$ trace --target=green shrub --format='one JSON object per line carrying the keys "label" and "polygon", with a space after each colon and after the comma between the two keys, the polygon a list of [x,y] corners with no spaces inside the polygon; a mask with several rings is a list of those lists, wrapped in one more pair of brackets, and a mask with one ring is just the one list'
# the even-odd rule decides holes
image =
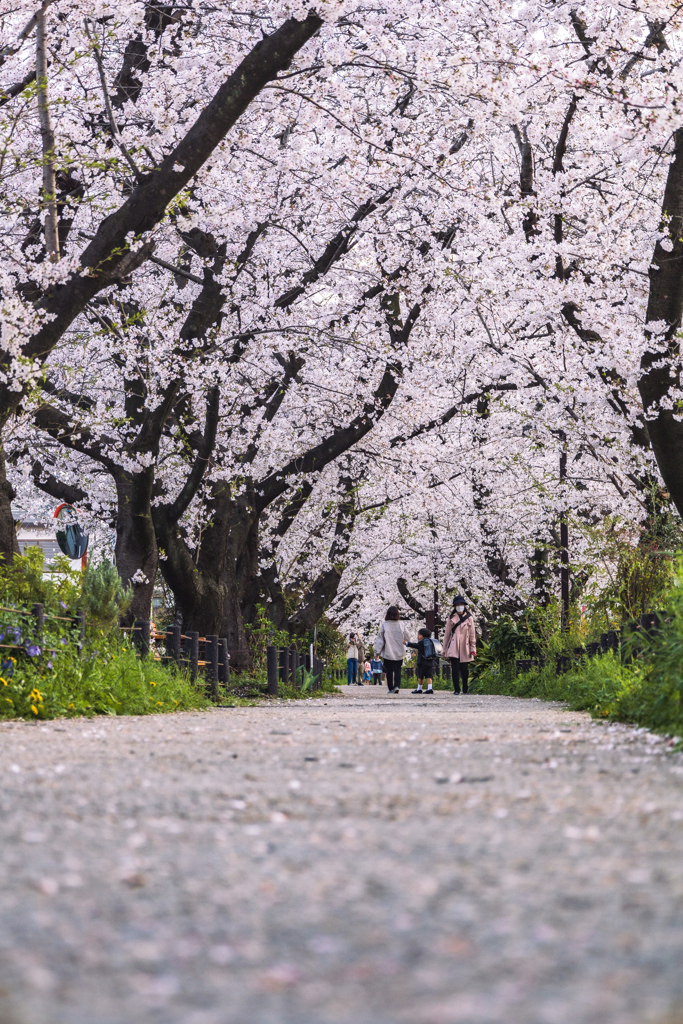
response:
{"label": "green shrub", "polygon": [[97,563],[89,562],[82,576],[82,606],[88,620],[97,628],[109,631],[116,625],[120,618],[127,610],[132,600],[133,593],[131,588],[124,588],[117,570],[108,560],[104,559]]}
{"label": "green shrub", "polygon": [[35,603],[43,604],[47,613],[63,615],[76,610],[80,598],[81,588],[81,573],[71,569],[71,562],[65,557],[58,557],[51,564],[52,573],[45,575],[43,550],[37,546],[29,546],[23,555],[16,555],[9,566],[0,559],[0,607],[17,606],[29,609]]}
{"label": "green shrub", "polygon": [[0,717],[38,719],[106,714],[112,715],[133,714],[138,715],[209,707],[207,699],[185,674],[150,658],[142,659],[121,640],[100,637],[96,649],[87,644],[82,653],[75,637],[53,637],[56,641],[52,652],[44,646],[41,655],[29,661],[17,659],[11,673],[5,672],[0,679]]}
{"label": "green shrub", "polygon": [[275,630],[271,621],[268,616],[264,605],[257,605],[255,620],[252,624],[245,624],[245,631],[254,669],[257,675],[265,673],[267,648],[270,645],[278,647],[288,647],[291,641],[288,631]]}

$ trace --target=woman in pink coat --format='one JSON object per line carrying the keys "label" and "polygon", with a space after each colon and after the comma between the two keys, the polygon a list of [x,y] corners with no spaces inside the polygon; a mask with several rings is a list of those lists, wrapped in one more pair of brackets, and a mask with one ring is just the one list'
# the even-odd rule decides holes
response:
{"label": "woman in pink coat", "polygon": [[476,638],[474,621],[470,613],[467,609],[465,599],[461,596],[456,596],[452,613],[446,625],[443,648],[444,656],[449,658],[451,664],[454,693],[460,694],[460,683],[462,679],[462,690],[463,694],[468,694],[469,664],[476,655]]}

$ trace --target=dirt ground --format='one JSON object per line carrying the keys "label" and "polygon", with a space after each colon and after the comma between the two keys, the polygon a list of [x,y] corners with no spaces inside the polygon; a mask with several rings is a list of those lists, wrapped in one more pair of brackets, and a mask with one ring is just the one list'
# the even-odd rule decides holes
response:
{"label": "dirt ground", "polygon": [[0,1024],[683,1024],[683,757],[660,739],[629,727],[604,725],[550,703],[501,697],[387,695],[384,689],[368,687],[317,700],[165,716],[0,724]]}

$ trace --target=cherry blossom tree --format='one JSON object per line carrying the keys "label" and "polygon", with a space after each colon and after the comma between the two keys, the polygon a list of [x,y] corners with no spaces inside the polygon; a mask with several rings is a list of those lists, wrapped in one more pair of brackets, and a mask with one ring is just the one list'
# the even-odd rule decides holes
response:
{"label": "cherry blossom tree", "polygon": [[[158,562],[187,625],[227,634],[238,664],[247,664],[243,622],[265,600],[275,623],[307,626],[332,602],[337,614],[368,619],[402,592],[422,608],[433,587],[470,592],[489,616],[550,594],[558,570],[581,554],[581,530],[620,506],[625,521],[642,519],[661,477],[679,511],[683,508],[678,436],[680,295],[679,10],[669,3],[467,3],[388,4],[381,12],[354,4],[214,11],[210,25],[200,7],[134,4],[70,19],[67,0],[56,0],[37,14],[27,6],[6,19],[1,107],[5,155],[6,258],[2,271],[5,366],[3,430],[17,485],[25,473],[56,498],[71,494],[117,524],[117,563],[124,580],[139,580],[133,615],[146,613]],[[8,556],[14,544],[7,479],[0,504],[0,547]],[[41,23],[45,60],[32,69],[28,49]],[[299,607],[285,615],[285,594],[299,595]]]}

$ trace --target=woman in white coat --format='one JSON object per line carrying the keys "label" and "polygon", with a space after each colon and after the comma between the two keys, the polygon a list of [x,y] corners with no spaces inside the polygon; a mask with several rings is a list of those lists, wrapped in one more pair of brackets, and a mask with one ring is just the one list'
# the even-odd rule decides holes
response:
{"label": "woman in white coat", "polygon": [[405,643],[410,639],[410,634],[406,626],[401,623],[399,609],[395,606],[390,606],[387,611],[384,622],[382,622],[375,643],[375,654],[383,659],[389,693],[399,694],[401,681],[401,669],[405,653]]}

